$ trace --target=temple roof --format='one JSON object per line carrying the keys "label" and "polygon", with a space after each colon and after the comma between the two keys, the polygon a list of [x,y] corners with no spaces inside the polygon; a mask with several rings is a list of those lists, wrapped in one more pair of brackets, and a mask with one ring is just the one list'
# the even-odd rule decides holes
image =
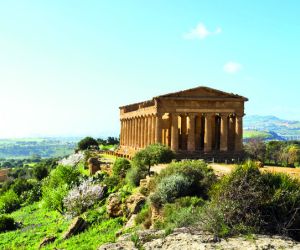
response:
{"label": "temple roof", "polygon": [[193,99],[214,100],[219,99],[228,99],[240,101],[248,101],[248,98],[236,94],[225,92],[219,90],[204,86],[200,86],[198,87],[197,87],[180,91],[166,94],[157,96],[152,98],[151,100],[148,100],[141,102],[131,104],[120,107],[121,108],[137,105],[145,103],[151,103],[156,99],[183,99],[181,98],[188,99],[190,98]]}

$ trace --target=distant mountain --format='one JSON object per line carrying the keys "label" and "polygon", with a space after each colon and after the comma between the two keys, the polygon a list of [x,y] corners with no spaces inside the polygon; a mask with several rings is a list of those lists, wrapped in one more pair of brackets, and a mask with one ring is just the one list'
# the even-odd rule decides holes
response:
{"label": "distant mountain", "polygon": [[260,137],[266,140],[300,140],[300,121],[294,121],[281,119],[275,116],[269,116],[249,115],[244,116],[244,139],[254,138],[256,137]]}

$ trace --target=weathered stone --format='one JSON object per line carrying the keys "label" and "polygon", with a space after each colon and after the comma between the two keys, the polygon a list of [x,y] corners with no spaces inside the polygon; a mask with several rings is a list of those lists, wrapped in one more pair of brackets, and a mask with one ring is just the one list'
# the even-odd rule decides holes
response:
{"label": "weathered stone", "polygon": [[125,203],[126,209],[126,213],[129,218],[132,214],[135,214],[139,212],[146,201],[146,197],[139,193],[137,193],[132,195],[127,198]]}
{"label": "weathered stone", "polygon": [[114,193],[110,195],[109,196],[107,200],[107,212],[110,217],[118,217],[123,215],[122,203],[121,196],[119,193]]}
{"label": "weathered stone", "polygon": [[41,242],[39,246],[39,248],[43,248],[42,247],[55,241],[57,238],[56,236],[48,236],[50,237],[45,237]]}
{"label": "weathered stone", "polygon": [[138,250],[138,247],[137,249],[132,241],[122,241],[124,242],[111,243],[105,244],[101,246],[97,249],[100,250]]}
{"label": "weathered stone", "polygon": [[90,157],[92,158],[89,158],[87,162],[88,162],[89,171],[90,175],[93,175],[102,168],[100,168],[101,163],[98,158],[94,157]]}
{"label": "weathered stone", "polygon": [[[244,236],[233,237],[225,239],[221,239],[214,237],[214,235],[210,233],[202,231],[196,228],[192,228],[177,228],[169,236],[165,236],[165,230],[141,230],[136,232],[139,246],[143,249],[148,250],[160,249],[169,250],[179,249],[182,250],[213,250],[218,249],[239,250],[243,249],[256,250],[278,249],[295,250],[300,250],[300,243],[284,237],[280,236],[254,235],[249,240]],[[135,249],[131,242],[132,234],[128,233],[119,237],[117,243],[104,245],[100,250],[111,249]],[[105,248],[106,246],[110,246],[110,248]]]}
{"label": "weathered stone", "polygon": [[69,227],[67,231],[65,233],[63,237],[63,239],[66,239],[83,231],[87,228],[87,222],[81,217],[76,217],[72,222]]}

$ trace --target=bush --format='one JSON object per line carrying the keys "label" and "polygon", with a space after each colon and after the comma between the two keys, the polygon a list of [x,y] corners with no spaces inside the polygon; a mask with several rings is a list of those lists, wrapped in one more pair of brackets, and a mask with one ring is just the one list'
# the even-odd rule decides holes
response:
{"label": "bush", "polygon": [[80,172],[75,168],[68,166],[62,166],[60,165],[50,173],[48,177],[44,179],[42,189],[42,194],[44,202],[45,207],[51,209],[57,210],[59,213],[63,214],[65,210],[63,202],[64,197],[65,197],[70,189],[74,186],[79,185],[79,180]]}
{"label": "bush", "polygon": [[33,170],[33,174],[36,179],[40,181],[46,177],[48,176],[49,172],[48,173],[48,168],[46,166],[42,165],[38,164],[40,165],[35,166]]}
{"label": "bush", "polygon": [[192,185],[192,183],[187,177],[177,173],[166,177],[161,180],[161,181],[158,185],[154,194],[150,196],[150,200],[154,205],[159,206],[163,204],[173,202],[176,198],[181,197],[188,195],[190,189]]}
{"label": "bush", "polygon": [[42,185],[40,181],[32,180],[31,179],[32,188],[29,190],[22,193],[21,198],[25,203],[24,205],[29,205],[35,202],[40,200],[42,196]]}
{"label": "bush", "polygon": [[85,137],[85,138],[78,142],[77,146],[79,150],[84,150],[88,149],[92,147],[94,147],[98,149],[99,146],[97,141],[94,138],[90,137]]}
{"label": "bush", "polygon": [[128,170],[131,166],[129,161],[127,159],[123,158],[117,158],[114,163],[113,165],[112,172],[113,170],[113,175],[117,176],[121,176],[119,177],[123,178],[125,177]]}
{"label": "bush", "polygon": [[216,181],[216,177],[214,174],[212,169],[208,168],[204,161],[195,161],[185,161],[173,163],[169,164],[169,166],[161,171],[159,175],[155,178],[156,188],[154,193],[151,197],[152,204],[159,206],[167,202],[173,202],[177,198],[184,196],[198,196],[207,199],[208,197],[208,191],[213,183]]}
{"label": "bush", "polygon": [[148,171],[147,173],[147,169],[142,166],[137,166],[133,165],[129,170],[126,175],[126,182],[132,186],[139,186],[140,182],[140,180],[146,178]]}
{"label": "bush", "polygon": [[5,216],[6,215],[1,215],[0,218],[0,232],[3,232],[13,230],[16,228],[15,222],[13,218]]}
{"label": "bush", "polygon": [[20,196],[23,192],[30,190],[33,186],[30,182],[27,181],[27,179],[19,178],[18,179],[17,178],[12,186],[12,189],[16,194]]}
{"label": "bush", "polygon": [[300,216],[298,211],[300,206],[300,183],[287,175],[281,174],[261,173],[254,162],[248,162],[243,165],[236,168],[230,175],[223,178],[212,190],[212,201],[207,207],[200,220],[210,226],[210,230],[217,234],[230,235],[242,233],[254,233],[277,234],[293,237],[295,239],[300,239],[300,234],[298,230],[300,227]]}
{"label": "bush", "polygon": [[9,190],[0,197],[0,213],[10,213],[20,208],[21,201],[20,200],[18,196],[13,190]]}
{"label": "bush", "polygon": [[197,220],[194,219],[200,216],[204,203],[203,199],[196,197],[183,197],[176,200],[174,204],[166,204],[163,209],[163,220],[158,221],[154,224],[156,228],[162,228],[168,230],[172,230],[175,228],[186,227],[197,223]]}
{"label": "bush", "polygon": [[90,180],[86,180],[77,187],[76,187],[69,191],[68,195],[64,198],[63,202],[68,214],[72,217],[78,216],[84,212],[89,208],[99,201],[104,197],[105,191],[104,187],[100,185],[94,185]]}
{"label": "bush", "polygon": [[137,225],[142,224],[146,229],[150,228],[151,224],[151,210],[148,204],[146,204],[137,215],[135,219],[135,222]]}

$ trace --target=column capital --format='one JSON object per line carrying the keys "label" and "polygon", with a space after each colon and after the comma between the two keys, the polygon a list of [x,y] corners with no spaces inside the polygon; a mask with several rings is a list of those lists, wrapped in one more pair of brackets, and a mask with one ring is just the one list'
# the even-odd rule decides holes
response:
{"label": "column capital", "polygon": [[246,114],[242,113],[235,113],[235,115],[237,118],[241,118]]}
{"label": "column capital", "polygon": [[188,117],[191,118],[196,118],[194,117],[198,114],[194,113],[188,113]]}
{"label": "column capital", "polygon": [[215,116],[215,113],[205,113],[204,116],[208,118],[213,118],[211,117]]}

